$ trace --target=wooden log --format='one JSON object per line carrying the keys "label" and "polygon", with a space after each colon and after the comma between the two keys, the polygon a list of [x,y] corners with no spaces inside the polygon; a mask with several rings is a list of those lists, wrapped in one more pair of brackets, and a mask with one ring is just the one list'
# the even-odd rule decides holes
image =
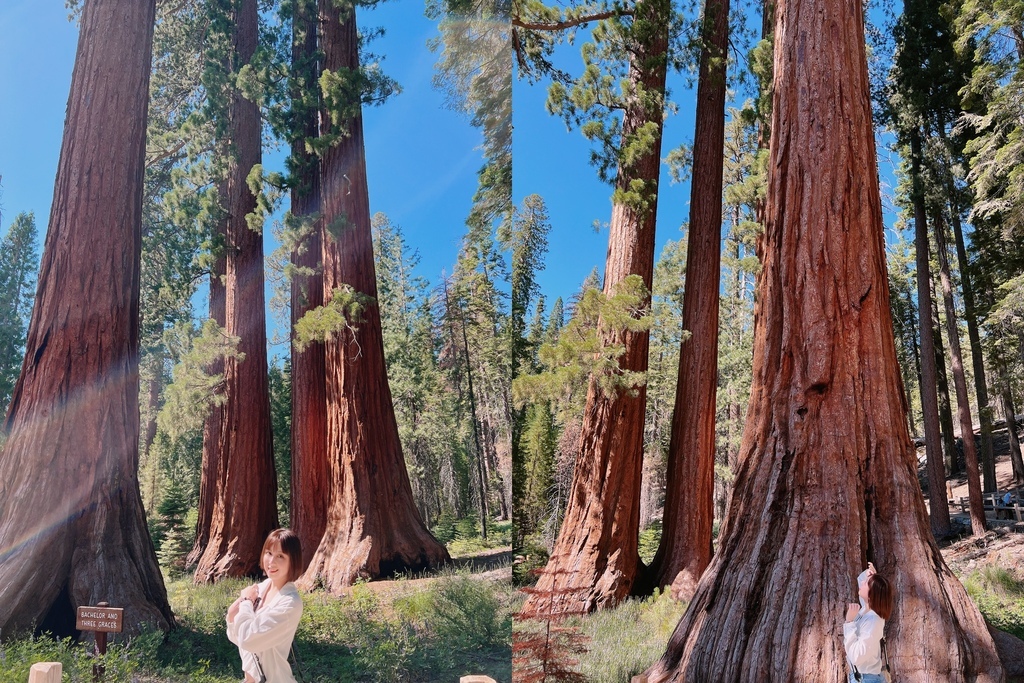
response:
{"label": "wooden log", "polygon": [[31,668],[28,683],[61,683],[62,675],[62,664],[59,662],[34,663]]}

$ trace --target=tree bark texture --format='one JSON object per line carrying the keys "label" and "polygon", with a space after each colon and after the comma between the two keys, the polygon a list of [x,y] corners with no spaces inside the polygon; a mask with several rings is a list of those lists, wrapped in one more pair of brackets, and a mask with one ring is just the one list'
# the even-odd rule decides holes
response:
{"label": "tree bark texture", "polygon": [[[939,419],[943,462],[945,463],[945,476],[949,477],[959,471],[959,453],[957,449],[954,434],[955,430],[949,389],[948,374],[945,361],[945,353],[942,338],[942,325],[939,313],[938,306],[933,303],[932,310],[932,323]],[[933,301],[941,297],[941,293],[936,286]],[[932,285],[936,284],[933,278]]]}
{"label": "tree bark texture", "polygon": [[[638,548],[639,502],[642,470],[646,388],[642,385],[633,393],[621,390],[607,395],[592,376],[589,384],[577,459],[567,509],[555,547],[537,585],[538,594],[529,596],[523,610],[550,606],[552,613],[588,612],[615,605],[631,593],[640,567]],[[616,179],[617,193],[630,191],[637,180],[645,184],[645,205],[613,200],[603,291],[610,296],[629,275],[639,275],[649,292],[652,286],[657,199],[663,116],[662,98],[653,106],[634,97],[623,114],[622,138],[634,136],[641,127],[653,125],[650,148],[633,159],[620,161]],[[630,79],[649,93],[665,94],[670,3],[665,0],[642,0],[636,4],[635,17],[658,27],[647,39],[636,43],[630,65]],[[626,370],[644,372],[648,367],[649,332],[620,331],[603,342],[624,346],[618,365]]]}
{"label": "tree bark texture", "polygon": [[890,579],[898,599],[886,630],[889,658],[901,681],[1002,681],[1002,669],[980,613],[945,564],[930,531],[917,476],[917,461],[909,435],[891,318],[861,3],[849,0],[782,0],[776,7],[774,95],[765,246],[755,334],[753,382],[735,491],[719,549],[662,657],[648,673],[648,681],[734,682],[845,681],[848,674],[842,636],[843,609],[856,597],[856,577],[870,559]]}
{"label": "tree bark texture", "polygon": [[929,513],[932,533],[938,538],[943,538],[952,533],[945,487],[946,476],[942,458],[936,380],[936,356],[932,325],[932,308],[930,269],[928,251],[929,244],[924,199],[920,187],[920,170],[921,144],[917,131],[912,134],[912,171],[914,186],[916,267],[921,349],[921,382],[922,418],[925,430],[926,457],[929,486]]}
{"label": "tree bark texture", "polygon": [[[330,466],[327,450],[327,432],[325,351],[322,343],[312,342],[301,352],[292,347],[291,386],[292,409],[291,454],[292,458],[290,524],[302,543],[304,563],[308,563],[319,544],[326,526],[330,487]],[[302,109],[300,128],[292,145],[296,184],[291,191],[291,212],[296,218],[316,219],[316,223],[292,256],[293,266],[313,274],[295,274],[291,284],[291,320],[293,341],[295,325],[302,316],[323,304],[322,237],[320,174],[319,157],[306,151],[306,140],[319,136],[318,107]],[[297,73],[293,98],[310,98],[310,92],[319,92],[317,63],[317,13],[315,0],[302,0],[296,4],[293,32],[292,67]]]}
{"label": "tree bark texture", "polygon": [[49,225],[42,256],[35,304],[27,334],[26,355],[4,426],[10,435],[0,456],[0,630],[7,636],[39,626],[72,636],[75,608],[103,601],[124,609],[125,633],[137,633],[145,627],[169,628],[175,623],[146,524],[137,475],[139,460],[139,365],[141,220],[146,126],[155,4],[154,0],[90,0],[84,5]]}
{"label": "tree bark texture", "polygon": [[986,524],[980,477],[978,460],[966,381],[963,364],[949,266],[948,251],[945,236],[945,227],[941,215],[937,213],[933,222],[936,240],[940,279],[944,304],[952,370],[957,399],[958,415],[965,458],[965,464],[969,495],[972,530],[975,535],[983,535],[986,529]]}
{"label": "tree bark texture", "polygon": [[[331,465],[330,504],[324,536],[299,584],[307,588],[319,585],[336,594],[360,578],[378,578],[402,571],[436,567],[450,559],[445,547],[429,534],[416,508],[401,448],[386,371],[373,256],[361,115],[357,108],[353,116],[341,122],[347,134],[322,157],[322,200],[324,225],[344,225],[324,238],[323,251],[325,300],[343,284],[373,298],[350,328],[341,330],[326,342],[328,452]],[[354,9],[341,13],[331,0],[321,0],[320,9],[325,71],[355,70],[359,67],[358,39]]]}
{"label": "tree bark texture", "polygon": [[[225,289],[225,332],[239,339],[238,357],[228,357],[224,364],[224,401],[219,429],[220,483],[214,503],[209,539],[196,568],[195,582],[211,582],[223,577],[251,576],[258,573],[262,547],[267,534],[277,526],[276,485],[272,446],[267,363],[262,233],[250,228],[245,217],[256,209],[256,199],[246,181],[251,169],[261,162],[261,124],[258,104],[244,98],[238,89],[230,89],[229,129],[231,156],[222,201],[226,210]],[[251,60],[258,41],[258,17],[256,0],[243,0],[235,16],[233,73]]]}
{"label": "tree bark texture", "polygon": [[672,596],[688,602],[711,559],[714,512],[714,469],[716,449],[716,398],[718,374],[719,292],[721,284],[721,248],[727,48],[729,33],[729,0],[707,0],[704,7],[702,36],[703,44],[698,83],[685,286],[683,308],[683,328],[692,334],[682,342],[669,450],[663,533],[651,570],[657,587],[671,586]]}
{"label": "tree bark texture", "polygon": [[992,434],[992,411],[989,403],[988,388],[978,325],[974,291],[968,263],[959,209],[954,202],[951,206],[951,219],[954,235],[964,302],[964,315],[967,324],[975,387],[981,431],[981,457],[985,491],[993,491],[997,489],[994,449]]}
{"label": "tree bark texture", "polygon": [[[223,417],[223,403],[212,404],[203,425],[203,446],[200,477],[200,488],[197,515],[197,523],[193,547],[186,559],[186,566],[193,568],[197,566],[208,545],[217,501],[222,500],[224,494],[222,442],[220,436]],[[222,248],[217,254],[212,264],[209,279],[209,317],[223,330],[225,326],[225,305],[226,297],[224,281],[226,266],[226,258]],[[210,376],[223,376],[225,363],[222,357],[217,357],[206,370]],[[219,237],[226,242],[226,221],[219,220],[216,227]],[[216,390],[222,397],[224,388],[222,383]],[[222,195],[226,195],[226,184],[222,183]]]}
{"label": "tree bark texture", "polygon": [[1024,484],[1024,459],[1022,459],[1022,452],[1020,440],[1017,433],[1015,415],[1015,408],[1013,402],[1011,386],[1008,377],[997,377],[996,381],[1001,385],[1000,398],[1001,413],[1007,428],[1011,463],[1014,480],[1018,485]]}

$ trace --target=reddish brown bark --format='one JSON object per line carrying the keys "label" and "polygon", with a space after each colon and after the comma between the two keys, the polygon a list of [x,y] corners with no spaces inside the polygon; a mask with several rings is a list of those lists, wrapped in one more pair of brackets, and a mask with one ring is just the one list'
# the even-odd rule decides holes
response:
{"label": "reddish brown bark", "polygon": [[936,380],[936,356],[932,325],[932,305],[929,258],[928,253],[929,244],[924,200],[920,187],[920,162],[921,154],[919,134],[915,131],[911,138],[912,158],[912,173],[914,184],[915,228],[915,240],[921,352],[921,383],[922,417],[925,431],[926,457],[929,486],[929,509],[931,530],[935,537],[944,538],[951,533],[950,519],[945,487],[946,476],[940,448],[941,441]]}
{"label": "reddish brown bark", "polygon": [[[224,364],[224,401],[219,429],[220,465],[208,540],[195,572],[195,582],[212,582],[222,577],[253,575],[258,571],[261,551],[266,535],[277,526],[276,481],[272,452],[266,342],[262,234],[250,228],[245,217],[256,209],[256,199],[245,181],[252,168],[261,161],[261,129],[259,107],[231,88],[228,130],[231,152],[222,201],[226,208],[225,290],[225,332],[239,339],[238,357],[229,357]],[[249,62],[256,48],[258,26],[256,0],[245,0],[235,15],[234,44],[235,71]]]}
{"label": "reddish brown bark", "polygon": [[979,470],[978,459],[963,363],[949,268],[949,263],[944,224],[941,213],[937,213],[933,222],[936,240],[940,279],[944,304],[952,370],[957,400],[958,415],[965,459],[969,495],[972,530],[975,535],[983,535],[986,529],[986,523]]}
{"label": "reddish brown bark", "polygon": [[70,635],[74,629],[74,608],[103,600],[124,609],[125,632],[136,633],[146,626],[167,629],[174,621],[146,525],[137,476],[139,453],[139,326],[141,227],[145,140],[155,1],[90,0],[84,5],[49,225],[41,261],[38,290],[27,336],[26,355],[5,424],[9,437],[0,456],[0,626],[5,637],[37,626]]}
{"label": "reddish brown bark", "polygon": [[[305,564],[310,560],[323,535],[327,520],[330,468],[327,451],[327,424],[324,345],[314,341],[301,351],[292,346],[291,384],[292,412],[292,451],[290,526],[301,539]],[[319,158],[306,150],[306,141],[319,135],[318,108],[301,109],[300,133],[292,144],[293,171],[296,183],[291,192],[291,213],[310,221],[321,211],[320,172]],[[292,340],[296,322],[309,311],[323,305],[322,240],[322,222],[317,219],[311,230],[292,254],[293,265],[312,274],[295,274],[291,286],[291,308]],[[317,45],[316,0],[303,0],[297,3],[293,27],[292,66],[297,73],[292,96],[308,100],[311,92],[318,92],[316,56]]]}
{"label": "reddish brown bark", "polygon": [[997,376],[996,382],[1001,384],[1000,399],[1001,412],[1007,428],[1011,463],[1014,481],[1019,485],[1024,484],[1024,459],[1022,459],[1022,452],[1020,440],[1017,433],[1014,404],[1013,404],[1011,387],[1007,378]]}
{"label": "reddish brown bark", "polygon": [[757,302],[752,390],[733,501],[723,530],[721,546],[662,657],[648,673],[648,681],[752,682],[771,681],[846,681],[848,672],[842,638],[843,608],[857,596],[855,578],[869,559],[890,579],[898,599],[886,629],[889,658],[901,681],[1001,681],[1002,669],[981,615],[945,564],[930,531],[917,478],[916,458],[908,433],[891,320],[861,3],[848,0],[783,0],[777,4],[772,135],[763,272]]}
{"label": "reddish brown bark", "polygon": [[[197,520],[194,545],[186,559],[186,566],[195,568],[208,545],[217,501],[223,499],[223,461],[220,436],[223,417],[223,405],[219,402],[213,404],[204,422],[203,440]],[[226,263],[224,252],[220,249],[211,267],[209,282],[210,317],[222,330],[225,326],[225,306],[226,296],[224,282]],[[218,356],[205,371],[212,376],[224,376],[224,359]],[[219,221],[217,225],[218,236],[225,240],[226,221]],[[219,396],[223,396],[223,384],[217,390]]]}
{"label": "reddish brown bark", "polygon": [[[361,319],[326,341],[328,441],[332,485],[327,525],[322,540],[299,584],[305,587],[321,585],[331,592],[339,592],[361,577],[376,578],[402,571],[435,567],[449,560],[448,551],[429,534],[416,508],[402,452],[386,372],[374,264],[361,116],[357,104],[353,116],[340,121],[346,135],[325,153],[322,162],[322,200],[324,226],[342,226],[325,237],[323,247],[325,301],[344,284],[374,299],[362,311]],[[354,10],[341,13],[331,0],[321,0],[320,9],[325,71],[355,70],[359,66],[358,40]]]}
{"label": "reddish brown bark", "polygon": [[[579,448],[568,505],[556,545],[537,585],[538,594],[554,595],[552,609],[555,613],[589,611],[614,605],[631,593],[639,571],[638,531],[646,389],[642,386],[633,393],[621,390],[609,395],[600,388],[596,378],[590,378]],[[657,197],[664,101],[659,96],[655,104],[634,100],[626,104],[622,126],[623,140],[635,135],[640,127],[654,124],[650,148],[634,159],[620,162],[616,179],[603,290],[610,296],[629,275],[639,275],[649,292],[652,285]],[[630,65],[630,80],[641,85],[646,92],[664,94],[670,4],[664,0],[642,0],[636,4],[635,16],[653,28],[650,36],[636,40]],[[646,371],[648,363],[649,332],[619,331],[603,343],[624,346],[618,365],[628,371]],[[645,186],[642,204],[621,201],[620,196],[639,180]],[[528,597],[523,610],[538,609],[534,596]]]}
{"label": "reddish brown bark", "polygon": [[719,294],[721,279],[721,243],[727,48],[729,33],[729,0],[706,0],[703,21],[703,47],[698,83],[683,317],[683,328],[692,334],[681,345],[676,394],[669,451],[663,533],[651,570],[658,587],[671,586],[672,597],[688,602],[711,559],[714,512],[714,469],[716,449],[715,429],[718,364]]}

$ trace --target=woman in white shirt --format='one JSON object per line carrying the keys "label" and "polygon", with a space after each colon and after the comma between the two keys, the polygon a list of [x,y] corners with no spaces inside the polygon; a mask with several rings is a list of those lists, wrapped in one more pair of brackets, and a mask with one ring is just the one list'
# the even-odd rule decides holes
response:
{"label": "woman in white shirt", "polygon": [[891,615],[893,604],[893,594],[888,581],[877,573],[873,564],[869,562],[868,567],[858,578],[860,604],[849,603],[844,626],[844,644],[851,671],[848,681],[863,683],[883,683],[882,671],[883,667],[881,647],[885,622]]}
{"label": "woman in white shirt", "polygon": [[298,536],[289,529],[277,529],[268,535],[263,548],[260,566],[268,577],[265,581],[245,588],[229,609],[226,617],[228,638],[238,646],[246,683],[295,683],[288,660],[289,651],[302,614],[302,602],[293,581],[302,574],[302,551]]}

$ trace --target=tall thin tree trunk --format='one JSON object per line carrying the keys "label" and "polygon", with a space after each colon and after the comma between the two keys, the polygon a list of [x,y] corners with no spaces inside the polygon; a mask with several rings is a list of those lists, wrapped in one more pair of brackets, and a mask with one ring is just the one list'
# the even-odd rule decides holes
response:
{"label": "tall thin tree trunk", "polygon": [[718,361],[719,292],[721,285],[721,244],[727,49],[729,34],[729,0],[706,0],[702,22],[703,46],[698,83],[683,316],[683,329],[691,332],[691,337],[681,344],[678,377],[669,451],[663,534],[651,570],[656,586],[671,586],[672,596],[688,602],[711,558],[716,440],[715,428]]}
{"label": "tall thin tree trunk", "polygon": [[1024,459],[1022,459],[1022,450],[1016,427],[1015,410],[1009,377],[1001,373],[997,373],[995,380],[1000,389],[1000,409],[1007,428],[1011,464],[1014,482],[1019,486],[1024,485]]}
{"label": "tall thin tree trunk", "polygon": [[[264,538],[277,526],[276,485],[272,447],[266,342],[262,233],[249,227],[246,216],[256,210],[256,199],[246,182],[250,172],[261,160],[261,124],[258,104],[245,99],[239,89],[229,88],[228,134],[231,150],[223,199],[227,215],[225,261],[225,332],[239,339],[238,357],[229,357],[224,364],[224,402],[219,434],[221,466],[219,471],[221,486],[215,499],[209,537],[194,574],[195,582],[211,582],[223,577],[249,576],[258,573]],[[235,13],[233,43],[234,73],[251,61],[258,42],[257,0],[243,0]]]}
{"label": "tall thin tree trunk", "polygon": [[[589,611],[614,605],[631,593],[641,565],[638,552],[639,500],[642,472],[646,387],[641,385],[635,392],[621,390],[605,393],[594,376],[590,379],[570,497],[557,541],[537,587],[554,613]],[[649,293],[652,286],[663,108],[663,99],[651,96],[665,92],[670,4],[667,0],[639,0],[635,7],[634,25],[642,25],[651,33],[634,38],[629,78],[646,92],[647,103],[636,96],[627,104],[622,121],[622,139],[631,139],[643,129],[650,144],[644,152],[620,161],[616,179],[604,280],[604,292],[611,296],[629,275],[639,275]],[[620,331],[601,341],[606,345],[620,345],[625,349],[618,364],[625,371],[642,372],[648,370],[649,332]],[[642,185],[639,201],[626,202],[619,198],[624,194],[637,194],[636,185]],[[532,595],[523,610],[538,608]]]}
{"label": "tall thin tree trunk", "polygon": [[993,491],[997,488],[994,449],[992,435],[992,412],[989,403],[988,389],[979,330],[977,320],[977,311],[965,246],[962,226],[958,207],[955,201],[951,199],[951,221],[953,228],[961,282],[964,300],[964,315],[967,325],[978,410],[981,428],[981,457],[983,466],[984,490]]}
{"label": "tall thin tree trunk", "polygon": [[[218,500],[223,499],[224,458],[222,452],[221,431],[224,414],[223,404],[218,402],[212,405],[204,423],[197,522],[193,547],[186,559],[186,566],[192,568],[198,564],[209,543],[215,508]],[[225,326],[225,309],[226,295],[224,283],[226,260],[223,247],[216,254],[209,276],[209,305],[210,317],[222,330]],[[205,371],[212,376],[223,376],[225,363],[222,357],[217,357]],[[218,236],[226,242],[226,221],[222,218],[217,223]],[[215,391],[223,396],[223,383]],[[225,194],[226,185],[221,182],[221,195]]]}
{"label": "tall thin tree trunk", "polygon": [[[939,419],[941,434],[942,452],[945,464],[946,475],[951,476],[959,471],[959,452],[957,448],[954,433],[954,423],[948,383],[948,375],[945,362],[945,353],[942,338],[942,325],[937,305],[933,307],[932,325],[935,353],[936,383],[939,411]],[[933,293],[936,298],[942,297],[937,287]]]}
{"label": "tall thin tree trunk", "polygon": [[[487,491],[485,471],[485,455],[483,451],[479,431],[480,423],[477,416],[476,403],[472,375],[472,366],[469,351],[464,312],[461,321],[461,332],[468,384],[469,398],[471,411],[472,429],[476,451],[477,469],[480,500],[480,519],[483,538],[487,539]],[[447,298],[447,283],[445,289]]]}
{"label": "tall thin tree trunk", "polygon": [[911,135],[915,238],[922,374],[921,382],[922,418],[925,429],[926,456],[929,485],[929,508],[931,531],[937,539],[946,537],[952,532],[945,484],[946,478],[942,457],[936,382],[936,356],[932,324],[933,309],[932,304],[926,211],[920,177],[921,142],[917,129]]}
{"label": "tall thin tree trunk", "polygon": [[137,633],[148,627],[167,629],[175,622],[146,524],[137,475],[139,460],[139,365],[141,225],[145,143],[155,4],[154,0],[89,0],[84,4],[48,230],[41,260],[36,299],[27,334],[26,354],[4,426],[9,435],[0,456],[0,631],[7,637],[36,628],[73,636],[76,607],[104,600],[124,609],[125,633]]}
{"label": "tall thin tree trunk", "polygon": [[[324,344],[313,341],[300,352],[292,345],[291,388],[292,407],[291,454],[292,459],[290,525],[302,542],[304,563],[308,563],[319,544],[326,526],[330,486],[330,465],[327,452],[326,374]],[[292,147],[292,155],[295,165],[296,182],[291,191],[291,211],[294,216],[313,223],[304,228],[305,237],[292,253],[292,263],[298,270],[291,284],[291,337],[294,342],[295,325],[307,312],[323,305],[322,236],[320,174],[319,157],[307,151],[306,142],[319,136],[319,108],[301,104],[297,113],[300,119]],[[317,19],[316,0],[299,0],[295,7],[292,48],[293,98],[307,103],[313,93],[319,92],[317,54]]]}
{"label": "tall thin tree trunk", "polygon": [[[333,593],[340,592],[360,578],[376,578],[402,571],[435,567],[450,559],[445,548],[429,534],[416,508],[402,452],[385,365],[372,242],[361,113],[358,101],[346,103],[345,112],[324,112],[323,123],[331,122],[329,133],[343,133],[335,145],[324,152],[321,164],[323,223],[326,227],[323,248],[325,302],[329,302],[346,288],[373,298],[362,309],[358,321],[338,331],[325,343],[328,441],[331,479],[327,525],[320,543],[299,584],[307,589],[320,584]],[[325,72],[345,74],[359,69],[359,43],[354,6],[341,11],[332,0],[320,0],[319,9]]]}
{"label": "tall thin tree trunk", "polygon": [[855,577],[871,559],[890,580],[899,599],[886,629],[889,659],[902,680],[999,682],[1004,676],[983,618],[945,564],[929,528],[906,423],[903,393],[893,337],[861,3],[841,0],[781,0],[776,11],[774,104],[764,259],[755,329],[753,382],[735,494],[716,555],[662,657],[647,674],[648,682],[846,681],[848,670],[841,634],[844,607],[856,593]]}
{"label": "tall thin tree trunk", "polygon": [[936,212],[933,222],[936,240],[940,279],[945,310],[952,370],[957,399],[961,436],[965,457],[969,496],[972,530],[975,535],[983,535],[986,529],[986,523],[973,425],[963,365],[955,307],[953,298],[944,223],[940,212]]}

